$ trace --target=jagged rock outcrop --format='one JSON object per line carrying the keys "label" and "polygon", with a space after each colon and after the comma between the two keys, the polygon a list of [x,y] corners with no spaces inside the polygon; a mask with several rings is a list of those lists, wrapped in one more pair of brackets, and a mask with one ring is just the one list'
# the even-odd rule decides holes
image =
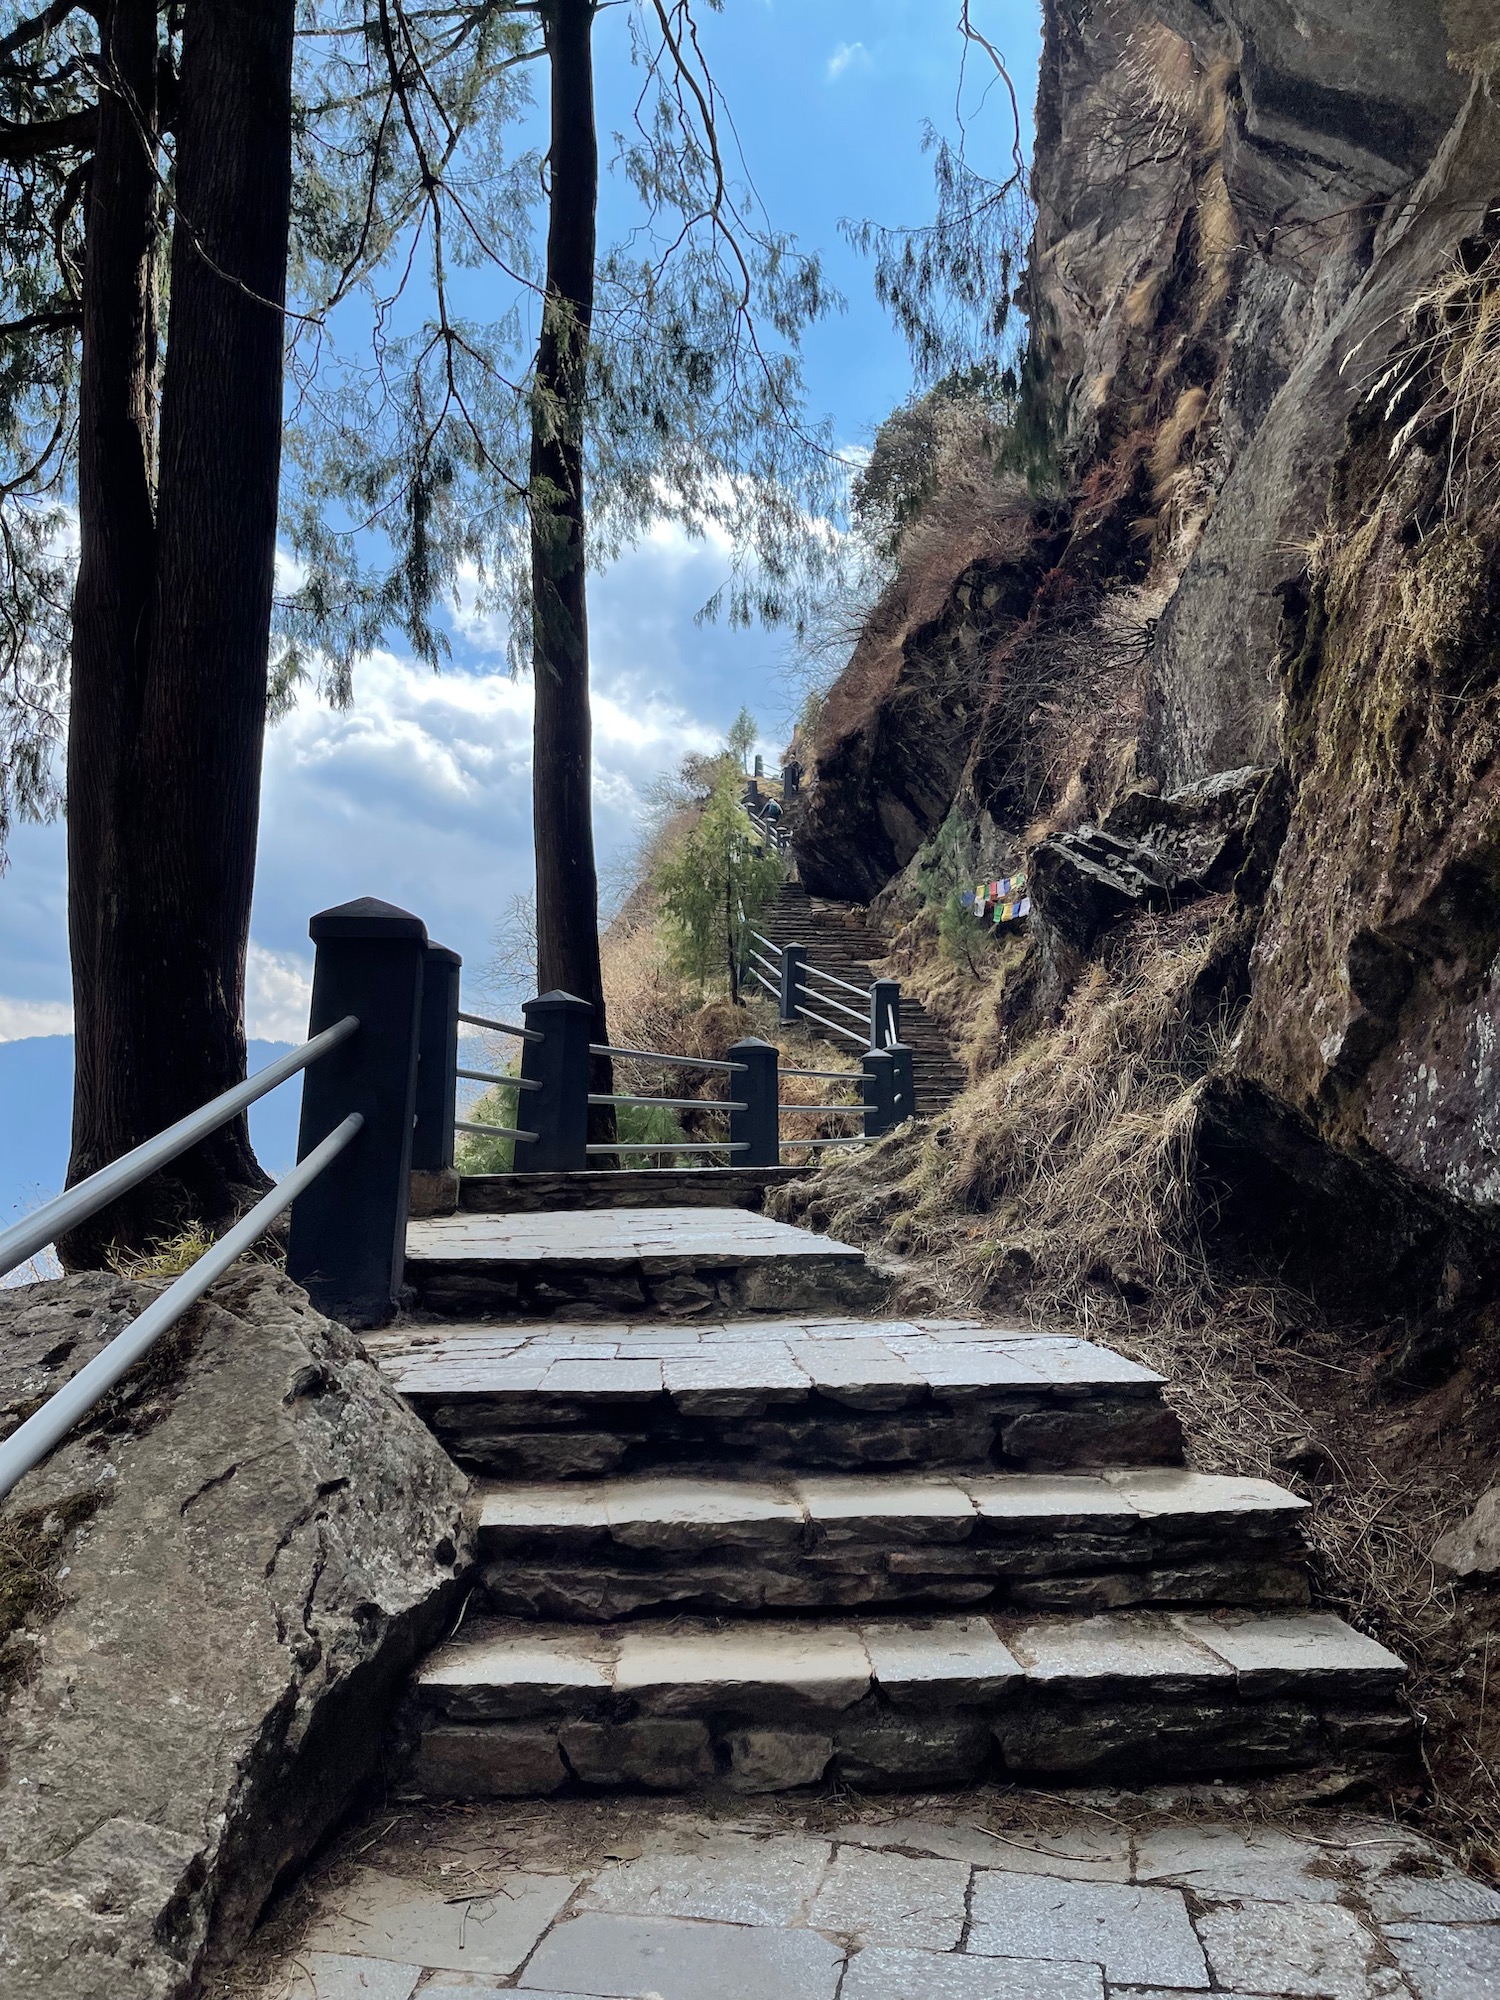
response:
{"label": "jagged rock outcrop", "polygon": [[1056,834],[1037,844],[1030,859],[1029,887],[1036,917],[1075,951],[1088,952],[1104,931],[1145,911],[1176,909],[1200,896],[1231,889],[1249,857],[1251,827],[1262,796],[1278,782],[1276,772],[1253,768],[1225,773],[1165,795],[1142,789],[1128,791],[1098,825]]}
{"label": "jagged rock outcrop", "polygon": [[[411,1664],[457,1614],[458,1577],[470,1558],[463,1476],[383,1381],[352,1336],[317,1316],[299,1290],[267,1268],[225,1282],[0,1509],[0,1605],[4,1612],[0,1728],[0,1993],[72,2000],[179,2000],[199,1990],[204,1969],[243,1939],[278,1878],[308,1854],[377,1767],[383,1721]],[[0,1293],[0,1396],[8,1428],[92,1356],[150,1297],[154,1288],[93,1274]]]}
{"label": "jagged rock outcrop", "polygon": [[[944,808],[940,778],[959,763],[952,723],[921,814],[903,844],[847,838],[854,819],[819,796],[857,733],[898,766],[908,727],[874,690],[854,721],[837,692],[816,745],[809,813],[821,878],[861,895],[924,834],[908,882],[941,853],[1030,864],[1042,976],[1009,980],[1024,1030],[1061,1005],[1080,965],[1133,920],[1233,886],[1235,908],[1256,931],[1225,1062],[1352,1157],[1382,1157],[1410,1180],[1485,1208],[1500,1204],[1500,1119],[1494,1091],[1500,976],[1500,536],[1492,316],[1500,247],[1500,0],[1304,0],[1045,0],[1029,300],[1060,484],[1034,595],[963,654],[967,757]],[[1278,773],[1206,871],[1173,854],[1151,813],[1247,767]],[[1447,380],[1458,370],[1492,416],[1461,437]],[[858,776],[867,814],[881,812],[881,774],[869,763]],[[1449,304],[1420,313],[1423,296],[1456,285]]]}

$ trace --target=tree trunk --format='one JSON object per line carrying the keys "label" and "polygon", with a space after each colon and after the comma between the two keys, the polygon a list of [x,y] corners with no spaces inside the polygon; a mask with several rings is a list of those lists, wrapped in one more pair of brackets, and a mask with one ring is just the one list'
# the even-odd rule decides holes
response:
{"label": "tree trunk", "polygon": [[[163,382],[154,558],[138,601],[128,703],[92,688],[91,727],[79,736],[76,690],[69,779],[88,797],[107,773],[110,811],[69,822],[79,1064],[70,1180],[80,1178],[228,1088],[245,1075],[244,984],[257,830],[280,458],[284,299],[291,178],[291,71],[295,0],[188,0],[184,21],[168,342]],[[97,1262],[111,1242],[137,1246],[196,1221],[218,1230],[266,1185],[241,1118],[68,1240],[70,1262]],[[122,655],[101,651],[86,661],[85,678],[102,684],[121,674]],[[107,744],[99,739],[102,713],[116,726]]]}
{"label": "tree trunk", "polygon": [[[599,947],[597,874],[593,839],[583,437],[588,360],[594,305],[599,167],[594,101],[592,37],[596,0],[543,0],[542,19],[551,72],[550,192],[545,301],[535,374],[530,479],[534,683],[534,824],[537,876],[538,979],[540,990],[564,990],[591,1002],[596,1043],[608,1041]],[[603,1095],[612,1088],[608,1059],[595,1059],[592,1087]],[[591,1137],[607,1140],[614,1136],[612,1115],[591,1117]]]}

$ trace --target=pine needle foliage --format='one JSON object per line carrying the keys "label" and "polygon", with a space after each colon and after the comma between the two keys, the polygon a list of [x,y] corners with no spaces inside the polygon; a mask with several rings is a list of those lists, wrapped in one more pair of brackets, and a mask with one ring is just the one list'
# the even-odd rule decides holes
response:
{"label": "pine needle foliage", "polygon": [[778,892],[784,873],[780,855],[767,850],[743,803],[744,778],[739,758],[729,750],[710,768],[709,787],[692,822],[657,867],[654,886],[661,910],[668,923],[679,971],[702,988],[725,978],[732,997],[737,1000],[749,926]]}

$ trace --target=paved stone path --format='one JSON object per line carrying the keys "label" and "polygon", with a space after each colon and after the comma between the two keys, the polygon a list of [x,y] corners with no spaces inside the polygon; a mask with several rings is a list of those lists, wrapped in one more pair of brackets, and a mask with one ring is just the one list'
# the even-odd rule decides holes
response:
{"label": "paved stone path", "polygon": [[1319,1812],[1271,1824],[1244,1810],[1253,1794],[1222,1786],[1185,1795],[1085,1793],[1067,1805],[1048,1796],[993,1792],[830,1808],[826,1802],[717,1813],[636,1799],[442,1810],[393,1802],[317,1883],[293,1893],[225,1992],[268,2000],[467,2000],[510,1991],[570,2000],[1175,2000],[1206,1993],[1246,2000],[1491,2000],[1500,1995],[1500,1894],[1460,1872],[1415,1833],[1373,1816]]}

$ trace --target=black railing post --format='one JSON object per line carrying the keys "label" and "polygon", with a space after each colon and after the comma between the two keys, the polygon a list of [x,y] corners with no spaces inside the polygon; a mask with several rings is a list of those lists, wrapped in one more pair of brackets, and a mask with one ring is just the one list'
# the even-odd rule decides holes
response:
{"label": "black railing post", "polygon": [[888,979],[875,979],[870,989],[870,1041],[872,1049],[881,1050],[900,1042],[900,982]]}
{"label": "black railing post", "polygon": [[895,1124],[900,1124],[915,1116],[917,1107],[914,1083],[914,1061],[912,1049],[904,1043],[896,1042],[885,1051],[891,1059],[893,1098],[893,1119]]}
{"label": "black railing post", "polygon": [[864,1055],[862,1079],[864,1108],[864,1134],[867,1139],[879,1138],[891,1130],[894,1123],[892,1060],[889,1055],[881,1050],[871,1049]]}
{"label": "black railing post", "polygon": [[525,1025],[542,1039],[523,1042],[521,1077],[541,1084],[541,1090],[518,1093],[517,1129],[538,1134],[535,1143],[516,1143],[515,1171],[560,1173],[584,1171],[588,1165],[587,1145],[590,1050],[593,1010],[587,1002],[558,990],[524,1002]]}
{"label": "black railing post", "polygon": [[426,948],[420,1028],[415,1121],[412,1158],[413,1172],[450,1173],[454,1164],[461,956],[444,947],[430,943]]}
{"label": "black railing post", "polygon": [[303,1086],[298,1156],[301,1161],[352,1112],[365,1120],[359,1135],[293,1204],[287,1262],[289,1276],[305,1288],[320,1313],[356,1327],[380,1326],[393,1317],[404,1274],[426,933],[420,918],[368,897],[315,915],[308,927],[316,948],[309,1035],[316,1035],[348,1014],[359,1017],[359,1032],[307,1069]]}
{"label": "black railing post", "polygon": [[759,1168],[776,1167],[780,1162],[780,1118],[779,1051],[775,1046],[757,1038],[748,1038],[735,1043],[728,1051],[729,1060],[745,1065],[742,1073],[732,1074],[729,1080],[729,1100],[745,1103],[746,1110],[730,1112],[730,1146],[742,1145],[747,1149],[731,1153],[731,1165]]}
{"label": "black railing post", "polygon": [[780,1022],[783,1026],[794,1024],[801,1018],[801,987],[804,983],[807,954],[805,945],[789,944],[783,950],[781,973]]}

